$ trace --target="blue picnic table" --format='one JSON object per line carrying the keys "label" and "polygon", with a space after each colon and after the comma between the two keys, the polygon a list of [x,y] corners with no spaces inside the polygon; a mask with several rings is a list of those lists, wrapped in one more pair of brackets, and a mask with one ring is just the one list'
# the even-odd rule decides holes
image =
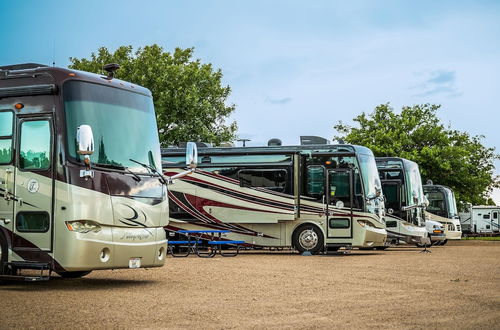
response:
{"label": "blue picnic table", "polygon": [[[222,240],[222,234],[232,232],[229,230],[179,230],[175,232],[186,236],[186,240],[169,241],[169,251],[172,256],[177,257],[186,257],[193,252],[199,257],[212,258],[218,253],[224,257],[232,257],[238,255],[239,251],[240,245],[245,243],[245,241],[239,240]],[[173,249],[170,245],[187,246],[187,253],[182,255],[174,254]],[[236,251],[232,253],[228,253],[222,252],[222,246],[228,246],[230,245],[236,245]],[[206,241],[209,247],[207,252],[200,251],[199,246],[203,240]],[[202,234],[210,234],[210,239],[202,238]],[[190,235],[192,234],[200,234],[198,235]]]}

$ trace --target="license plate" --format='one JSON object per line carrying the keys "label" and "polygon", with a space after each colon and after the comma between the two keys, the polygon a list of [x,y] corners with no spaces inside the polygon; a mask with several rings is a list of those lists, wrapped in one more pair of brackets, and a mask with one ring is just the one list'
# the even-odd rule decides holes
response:
{"label": "license plate", "polygon": [[129,268],[140,268],[141,266],[141,258],[130,258],[129,263]]}

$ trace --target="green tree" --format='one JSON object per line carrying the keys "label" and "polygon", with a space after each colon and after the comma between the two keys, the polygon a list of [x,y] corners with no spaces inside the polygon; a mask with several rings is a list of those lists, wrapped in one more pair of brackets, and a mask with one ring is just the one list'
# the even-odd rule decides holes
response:
{"label": "green tree", "polygon": [[374,152],[375,156],[389,156],[400,157],[412,160],[419,164],[423,181],[430,179],[435,183],[449,186],[455,193],[457,200],[463,209],[464,203],[469,202],[475,205],[493,203],[489,195],[493,188],[500,187],[499,177],[495,177],[493,173],[495,160],[500,158],[493,148],[486,147],[480,142],[484,136],[474,136],[444,126],[436,114],[440,106],[428,104],[402,107],[402,111],[397,114],[389,104],[383,104],[376,107],[374,111],[370,114],[363,113],[353,119],[358,125],[354,127],[340,122],[334,127],[340,135],[335,138],[344,140],[349,143],[361,145],[368,147]]}
{"label": "green tree", "polygon": [[231,91],[230,87],[222,84],[222,73],[220,69],[214,70],[211,64],[202,64],[199,59],[192,60],[194,48],[183,49],[177,48],[173,53],[165,52],[162,47],[155,44],[141,48],[134,52],[132,46],[121,46],[112,53],[105,47],[100,48],[88,58],[70,58],[70,68],[96,73],[104,74],[103,65],[110,63],[118,63],[121,67],[116,73],[116,78],[131,82],[148,88],[152,93],[157,116],[157,120],[161,144],[165,146],[184,141],[200,141],[209,142],[217,145],[224,141],[230,141],[235,139],[237,126],[235,122],[226,124],[226,119],[236,109],[234,104],[227,105],[227,99]]}

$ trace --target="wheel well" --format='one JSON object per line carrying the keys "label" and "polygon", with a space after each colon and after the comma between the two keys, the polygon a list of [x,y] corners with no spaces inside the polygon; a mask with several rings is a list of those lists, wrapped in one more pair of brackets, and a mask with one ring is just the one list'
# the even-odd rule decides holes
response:
{"label": "wheel well", "polygon": [[296,235],[297,231],[301,229],[303,227],[310,225],[315,226],[319,231],[323,237],[323,241],[325,237],[325,234],[322,228],[315,223],[313,222],[305,222],[300,224],[295,227],[292,233],[292,246],[295,247],[294,244],[294,236]]}

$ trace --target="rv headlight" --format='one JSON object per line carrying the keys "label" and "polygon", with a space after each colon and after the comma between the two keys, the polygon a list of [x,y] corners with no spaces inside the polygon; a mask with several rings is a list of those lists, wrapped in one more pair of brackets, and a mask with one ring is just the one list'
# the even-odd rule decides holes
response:
{"label": "rv headlight", "polygon": [[93,221],[87,220],[78,220],[76,221],[67,221],[65,226],[69,229],[68,230],[77,232],[82,233],[94,232],[96,233],[100,231],[101,230],[101,226],[97,223]]}
{"label": "rv headlight", "polygon": [[358,223],[363,227],[373,227],[369,221],[363,220],[357,220]]}

